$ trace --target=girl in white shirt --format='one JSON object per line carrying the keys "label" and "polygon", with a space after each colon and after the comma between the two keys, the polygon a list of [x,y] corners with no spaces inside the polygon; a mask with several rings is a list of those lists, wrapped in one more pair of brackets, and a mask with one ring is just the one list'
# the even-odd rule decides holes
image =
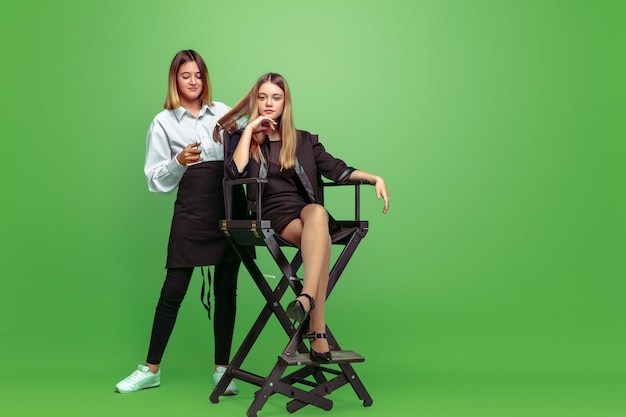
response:
{"label": "girl in white shirt", "polygon": [[[241,263],[223,233],[218,228],[219,220],[225,218],[222,186],[224,153],[222,143],[213,139],[213,131],[217,122],[230,108],[223,103],[213,102],[208,70],[202,57],[194,50],[182,50],[176,54],[170,65],[167,97],[164,106],[165,110],[156,115],[148,131],[146,157],[144,169],[150,192],[168,193],[178,187],[168,246],[166,266],[167,273],[156,308],[149,347],[145,365],[140,364],[134,372],[115,386],[121,394],[160,385],[160,363],[174,326],[179,308],[188,288],[194,267],[214,265],[214,321],[215,363],[214,384],[218,382],[228,366],[235,322],[237,274]],[[241,217],[246,206],[243,190],[237,190],[234,208]],[[237,394],[237,386],[232,381],[225,392],[226,396]],[[210,288],[211,275],[207,267]]]}

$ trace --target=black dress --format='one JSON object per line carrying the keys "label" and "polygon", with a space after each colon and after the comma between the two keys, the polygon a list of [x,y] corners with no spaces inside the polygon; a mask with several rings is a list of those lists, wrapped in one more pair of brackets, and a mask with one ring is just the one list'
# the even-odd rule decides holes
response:
{"label": "black dress", "polygon": [[282,145],[282,141],[269,141],[270,149],[269,155],[268,182],[265,186],[262,198],[262,204],[263,210],[262,217],[271,221],[272,227],[275,231],[279,232],[293,220],[300,217],[300,213],[303,208],[310,203],[293,168],[281,171],[279,160],[279,156]]}
{"label": "black dress", "polygon": [[[299,217],[301,211],[308,203],[320,203],[318,191],[322,177],[341,184],[346,182],[355,168],[348,166],[343,160],[333,157],[318,140],[317,135],[313,135],[306,131],[297,130],[296,165],[294,169],[280,171],[278,161],[279,153],[282,142],[273,143],[267,139],[261,146],[261,151],[270,164],[250,158],[246,167],[241,172],[232,157],[242,135],[242,131],[236,131],[230,137],[227,143],[225,155],[226,161],[226,175],[231,179],[251,177],[267,178],[262,199],[262,218],[271,220],[273,229],[280,232],[291,220]],[[247,186],[248,198],[248,210],[256,212],[256,197],[258,189],[257,185],[253,183]],[[329,214],[329,227],[331,233],[337,230],[340,226]]]}

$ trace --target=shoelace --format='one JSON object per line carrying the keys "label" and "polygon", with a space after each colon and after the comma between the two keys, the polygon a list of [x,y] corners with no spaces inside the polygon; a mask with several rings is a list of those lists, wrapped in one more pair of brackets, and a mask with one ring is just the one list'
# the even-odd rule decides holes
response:
{"label": "shoelace", "polygon": [[138,370],[135,370],[130,376],[126,378],[127,381],[133,383],[135,383],[147,376],[146,374]]}

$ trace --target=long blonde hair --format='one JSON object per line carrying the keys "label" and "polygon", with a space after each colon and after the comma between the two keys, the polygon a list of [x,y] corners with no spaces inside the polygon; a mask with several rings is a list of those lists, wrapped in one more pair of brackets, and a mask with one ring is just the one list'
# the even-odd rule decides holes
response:
{"label": "long blonde hair", "polygon": [[[291,93],[287,82],[282,75],[275,73],[266,73],[259,78],[253,87],[231,110],[218,120],[218,123],[213,133],[215,141],[221,142],[220,131],[224,130],[231,133],[238,129],[238,121],[246,118],[251,119],[258,117],[258,110],[257,99],[259,90],[263,84],[269,82],[277,86],[283,90],[285,100],[282,114],[277,121],[282,143],[279,161],[282,169],[287,169],[295,167],[295,157],[297,141],[297,135],[293,120]],[[266,138],[264,137],[258,139],[253,135],[250,148],[250,156],[257,161],[265,161],[260,148]]]}
{"label": "long blonde hair", "polygon": [[180,106],[180,98],[177,86],[177,77],[179,68],[184,64],[192,61],[197,64],[203,80],[203,89],[199,98],[202,103],[213,107],[211,83],[206,65],[202,57],[195,50],[180,50],[174,57],[170,66],[168,80],[168,91],[164,106],[165,109],[172,110]]}

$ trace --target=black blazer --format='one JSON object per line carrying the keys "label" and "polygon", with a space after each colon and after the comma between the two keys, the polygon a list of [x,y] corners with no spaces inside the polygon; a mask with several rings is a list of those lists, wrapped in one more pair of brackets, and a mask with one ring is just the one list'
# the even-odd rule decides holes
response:
{"label": "black blazer", "polygon": [[[296,160],[294,169],[311,202],[321,203],[321,198],[318,194],[322,176],[339,183],[345,183],[355,168],[347,166],[345,162],[332,156],[318,140],[318,136],[305,131],[297,130]],[[267,178],[268,169],[265,163],[258,162],[252,157],[243,172],[239,173],[236,165],[233,160],[233,155],[243,131],[235,131],[228,142],[225,159],[226,174],[231,180],[246,177],[252,177]],[[254,212],[255,208],[256,184],[250,184],[248,190],[249,209]],[[261,146],[261,151],[266,161],[269,160],[269,141],[266,140]]]}

